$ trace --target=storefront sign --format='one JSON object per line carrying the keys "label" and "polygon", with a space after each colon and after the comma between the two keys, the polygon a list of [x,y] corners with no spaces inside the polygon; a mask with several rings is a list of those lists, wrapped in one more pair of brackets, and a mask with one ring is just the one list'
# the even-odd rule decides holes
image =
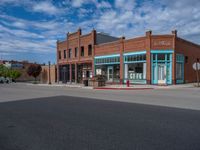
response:
{"label": "storefront sign", "polygon": [[127,72],[129,73],[129,79],[131,80],[135,79],[135,73],[136,72],[132,71]]}
{"label": "storefront sign", "polygon": [[136,73],[133,71],[129,71],[129,79],[132,80],[139,79],[139,80],[143,78],[143,74],[141,73]]}
{"label": "storefront sign", "polygon": [[171,46],[171,44],[172,46],[171,41],[159,40],[161,41],[154,41],[153,44],[155,46]]}

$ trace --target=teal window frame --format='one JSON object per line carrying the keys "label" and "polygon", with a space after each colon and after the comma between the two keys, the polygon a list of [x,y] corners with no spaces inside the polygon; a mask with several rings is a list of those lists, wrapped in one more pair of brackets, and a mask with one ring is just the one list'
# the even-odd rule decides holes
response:
{"label": "teal window frame", "polygon": [[[183,54],[176,54],[176,65],[177,63],[181,64],[182,74],[181,75],[181,79],[177,79],[177,76],[176,77],[176,82],[177,84],[181,84],[184,83],[184,68],[185,58]],[[176,70],[176,74],[177,74],[177,70]],[[177,69],[177,67],[175,68]]]}
{"label": "teal window frame", "polygon": [[[172,55],[174,52],[174,50],[151,50],[151,76],[152,84],[158,84],[158,78],[157,74],[158,70],[158,63],[165,63],[165,64],[167,68],[166,68],[167,70],[166,71],[167,73],[166,84],[170,84],[168,85],[172,84],[172,62],[173,64],[172,59]],[[158,54],[165,54],[165,60],[158,60]],[[155,74],[154,69],[155,67],[157,71]],[[155,55],[155,60],[154,58]],[[169,55],[169,59],[168,57]]]}
{"label": "teal window frame", "polygon": [[[127,53],[124,53],[123,55],[124,65],[123,63],[125,69],[125,65],[128,64],[142,63],[146,63],[146,51],[145,50],[143,51],[139,51]],[[141,84],[145,84],[147,83],[146,79],[135,79],[131,80],[128,78],[124,78],[124,82],[125,84],[128,79],[130,82],[130,83]],[[125,77],[125,70],[124,68],[124,73],[123,73]],[[143,57],[144,55],[145,57]]]}
{"label": "teal window frame", "polygon": [[98,56],[94,57],[94,64],[97,65],[105,65],[116,64],[120,64],[120,54],[114,54],[116,55],[112,55]]}

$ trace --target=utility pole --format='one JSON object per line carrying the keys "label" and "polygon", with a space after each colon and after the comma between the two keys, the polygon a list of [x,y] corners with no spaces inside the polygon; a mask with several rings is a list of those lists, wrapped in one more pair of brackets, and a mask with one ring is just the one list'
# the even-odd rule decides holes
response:
{"label": "utility pole", "polygon": [[48,62],[49,68],[49,84],[51,84],[51,77],[50,68],[51,62],[50,61]]}
{"label": "utility pole", "polygon": [[197,79],[197,87],[199,87],[199,70],[200,70],[199,65],[199,61],[198,57],[196,63],[196,67]]}

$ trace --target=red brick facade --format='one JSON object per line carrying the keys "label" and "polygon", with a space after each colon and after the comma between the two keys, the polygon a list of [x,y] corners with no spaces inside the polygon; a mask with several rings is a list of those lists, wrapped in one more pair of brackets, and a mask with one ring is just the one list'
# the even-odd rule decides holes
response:
{"label": "red brick facade", "polygon": [[[172,56],[172,71],[171,75],[172,83],[176,85],[176,54],[183,54],[186,60],[184,64],[184,82],[192,82],[196,81],[196,73],[192,68],[192,64],[199,58],[200,60],[200,46],[187,41],[177,37],[177,32],[172,30],[172,34],[166,35],[152,35],[151,31],[146,32],[146,36],[130,39],[120,38],[111,42],[97,43],[97,34],[95,30],[90,33],[86,35],[81,35],[81,28],[77,32],[69,34],[68,32],[66,40],[61,42],[57,42],[57,60],[58,70],[57,72],[58,80],[61,72],[59,72],[59,66],[64,65],[69,65],[69,78],[70,82],[72,81],[73,71],[75,67],[75,82],[77,79],[77,65],[83,65],[88,64],[86,68],[87,69],[92,71],[92,76],[96,75],[95,74],[95,70],[94,58],[98,56],[103,56],[116,54],[120,54],[120,80],[123,81],[124,77],[124,54],[134,52],[146,51],[146,83],[151,85],[152,81],[152,66],[151,59],[153,50],[165,51],[169,50],[173,51]],[[89,52],[88,45],[92,45],[92,54],[88,56]],[[81,47],[84,47],[84,56],[81,56]],[[75,58],[75,51],[76,47],[78,49],[78,53]],[[72,52],[72,55],[69,59],[69,52],[70,48]],[[66,58],[64,58],[64,50],[66,50]],[[58,57],[60,52],[61,58]],[[84,66],[82,69],[84,70]]]}

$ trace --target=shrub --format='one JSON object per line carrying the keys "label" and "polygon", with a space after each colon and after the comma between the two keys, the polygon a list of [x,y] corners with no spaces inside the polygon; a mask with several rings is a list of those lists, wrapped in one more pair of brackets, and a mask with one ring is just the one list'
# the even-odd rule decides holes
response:
{"label": "shrub", "polygon": [[17,70],[13,70],[8,68],[3,65],[0,65],[0,76],[5,77],[5,78],[8,77],[13,79],[14,80],[20,77],[21,76],[21,72]]}
{"label": "shrub", "polygon": [[10,70],[9,73],[9,77],[15,80],[16,79],[20,77],[21,76],[21,72],[20,72],[17,70]]}

